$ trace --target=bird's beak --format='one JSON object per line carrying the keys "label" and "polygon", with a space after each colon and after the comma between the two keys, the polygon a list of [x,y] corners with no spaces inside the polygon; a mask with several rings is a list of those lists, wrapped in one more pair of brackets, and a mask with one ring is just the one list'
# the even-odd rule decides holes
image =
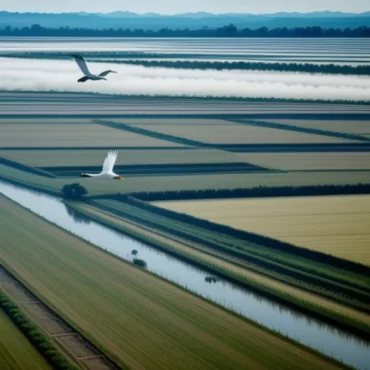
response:
{"label": "bird's beak", "polygon": [[123,177],[121,176],[117,176],[112,179],[119,180],[123,180]]}

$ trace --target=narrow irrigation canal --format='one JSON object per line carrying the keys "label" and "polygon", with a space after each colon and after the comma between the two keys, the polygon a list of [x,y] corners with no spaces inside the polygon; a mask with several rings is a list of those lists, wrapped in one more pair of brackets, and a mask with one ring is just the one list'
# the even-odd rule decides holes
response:
{"label": "narrow irrigation canal", "polygon": [[86,218],[69,208],[63,203],[58,198],[25,189],[0,181],[0,192],[37,214],[80,237],[127,260],[132,260],[131,251],[136,248],[139,257],[147,262],[149,270],[169,280],[177,283],[199,294],[267,327],[275,330],[301,343],[352,366],[358,369],[370,369],[370,343],[321,321],[315,319],[238,286],[223,279],[211,283],[208,278],[209,272],[185,262],[118,232],[112,230]]}

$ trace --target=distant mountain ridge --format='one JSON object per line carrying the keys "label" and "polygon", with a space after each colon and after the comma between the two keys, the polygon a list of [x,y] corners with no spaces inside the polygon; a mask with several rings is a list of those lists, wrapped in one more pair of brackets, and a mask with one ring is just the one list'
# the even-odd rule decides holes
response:
{"label": "distant mountain ridge", "polygon": [[139,14],[127,11],[118,11],[107,13],[88,13],[84,12],[66,13],[25,13],[0,11],[0,29],[6,26],[17,27],[29,26],[36,24],[46,27],[60,28],[58,27],[104,28],[134,28],[158,30],[162,28],[179,29],[186,29],[217,28],[232,23],[239,28],[249,28],[254,29],[262,27],[274,28],[281,27],[291,28],[296,27],[308,27],[319,26],[323,28],[354,28],[370,25],[370,11],[359,13],[329,12],[331,11],[304,13],[290,13],[284,12],[268,14],[244,14],[234,13],[216,14],[204,12],[186,13],[171,15],[166,15],[154,13]]}

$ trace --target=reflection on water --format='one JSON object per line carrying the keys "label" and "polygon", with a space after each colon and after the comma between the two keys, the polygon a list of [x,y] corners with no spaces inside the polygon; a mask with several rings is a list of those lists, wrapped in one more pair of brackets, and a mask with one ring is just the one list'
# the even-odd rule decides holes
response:
{"label": "reflection on water", "polygon": [[62,203],[65,207],[67,211],[68,215],[70,215],[76,223],[82,224],[83,223],[88,224],[92,221],[82,213],[69,206],[68,204]]}
{"label": "reflection on water", "polygon": [[238,286],[218,277],[215,283],[207,271],[193,266],[163,252],[101,225],[93,221],[89,221],[54,197],[23,189],[0,181],[0,192],[50,221],[90,242],[127,260],[132,261],[134,256],[131,251],[136,250],[139,257],[148,263],[148,270],[177,283],[207,298],[241,314],[304,344],[312,347],[328,355],[360,369],[370,368],[370,343],[335,328],[327,324],[300,313]]}
{"label": "reflection on water", "polygon": [[216,277],[212,276],[206,276],[204,279],[206,282],[212,284],[210,283],[215,283],[219,281],[220,280]]}

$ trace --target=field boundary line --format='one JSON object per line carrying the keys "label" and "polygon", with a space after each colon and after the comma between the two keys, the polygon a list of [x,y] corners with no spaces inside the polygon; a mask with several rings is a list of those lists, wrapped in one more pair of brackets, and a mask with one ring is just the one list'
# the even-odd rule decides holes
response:
{"label": "field boundary line", "polygon": [[370,138],[365,137],[365,136],[347,133],[343,133],[334,131],[325,130],[314,128],[309,128],[279,123],[265,121],[243,120],[235,119],[229,121],[239,124],[249,126],[254,126],[275,129],[298,132],[317,135],[333,137],[352,140],[362,141],[366,142],[370,142]]}
{"label": "field boundary line", "polygon": [[117,123],[117,122],[98,119],[92,121],[93,122],[104,126],[125,131],[147,136],[156,139],[163,140],[180,144],[192,147],[209,148],[213,148],[213,145],[206,143],[189,139],[183,138],[177,136],[166,134],[158,133],[158,132],[146,129],[135,127],[125,123]]}
{"label": "field boundary line", "polygon": [[0,164],[2,164],[10,167],[37,175],[50,178],[58,178],[55,175],[44,170],[26,165],[12,160],[10,160],[4,157],[0,157]]}

